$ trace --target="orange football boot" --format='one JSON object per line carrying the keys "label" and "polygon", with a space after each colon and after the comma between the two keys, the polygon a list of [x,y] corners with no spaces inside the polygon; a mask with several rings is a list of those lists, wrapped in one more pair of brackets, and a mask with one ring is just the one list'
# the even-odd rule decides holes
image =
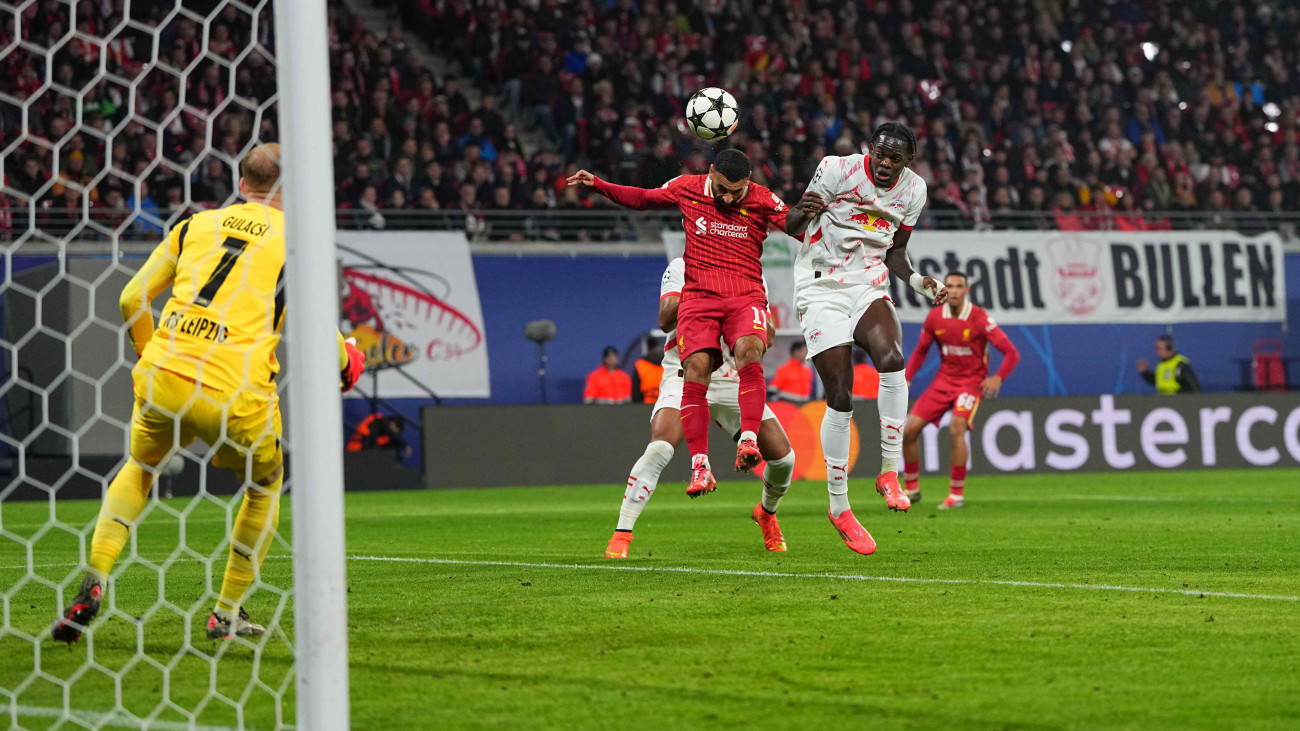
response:
{"label": "orange football boot", "polygon": [[633,540],[633,534],[629,531],[616,531],[610,539],[604,555],[605,558],[628,558],[629,543]]}
{"label": "orange football boot", "polygon": [[787,547],[778,523],[777,516],[764,510],[761,503],[756,505],[751,514],[751,518],[762,530],[765,546],[768,551],[779,552],[787,552]]}

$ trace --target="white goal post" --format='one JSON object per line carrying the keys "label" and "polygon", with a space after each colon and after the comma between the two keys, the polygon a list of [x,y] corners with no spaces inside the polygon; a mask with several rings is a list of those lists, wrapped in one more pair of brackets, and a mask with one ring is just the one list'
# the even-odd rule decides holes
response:
{"label": "white goal post", "polygon": [[288,385],[293,488],[294,564],[298,727],[305,730],[344,731],[349,728],[348,657],[343,500],[342,420],[337,363],[338,294],[334,218],[318,211],[333,211],[333,158],[331,154],[330,77],[325,3],[321,0],[278,0],[275,5],[282,147],[282,194],[285,206],[286,236],[287,333],[291,373]]}
{"label": "white goal post", "polygon": [[[350,728],[343,475],[343,433],[337,342],[339,308],[335,236],[328,17],[326,0],[0,0],[0,70],[18,69],[0,81],[0,726],[16,729],[90,729],[109,728],[342,731]],[[205,629],[232,546],[232,526],[253,483],[251,468],[241,479],[216,466],[220,444],[183,444],[178,434],[163,463],[141,467],[150,475],[133,518],[99,513],[102,497],[128,460],[134,405],[163,410],[135,391],[131,372],[137,361],[122,314],[121,292],[155,247],[199,211],[239,203],[239,162],[254,146],[279,141],[286,254],[282,276],[284,364],[277,386],[286,414],[283,442],[292,519],[259,540],[274,540],[242,603],[266,634],[226,638]],[[110,570],[84,585],[99,519],[127,537]],[[67,645],[55,640],[56,618],[81,605],[80,595],[94,596],[98,611]],[[214,276],[228,292],[251,286],[247,280]],[[234,440],[224,428],[214,442]]]}

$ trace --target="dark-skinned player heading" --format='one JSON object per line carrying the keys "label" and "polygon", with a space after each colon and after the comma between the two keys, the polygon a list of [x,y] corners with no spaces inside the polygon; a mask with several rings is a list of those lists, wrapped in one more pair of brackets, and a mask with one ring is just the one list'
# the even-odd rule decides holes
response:
{"label": "dark-skinned player heading", "polygon": [[750,181],[751,170],[749,158],[737,149],[720,150],[706,175],[682,175],[653,190],[611,184],[582,169],[567,179],[568,186],[587,185],[614,202],[637,210],[679,208],[686,234],[684,283],[678,313],[678,344],[685,373],[680,418],[692,461],[692,472],[687,494],[694,498],[717,488],[707,456],[710,414],[707,396],[711,373],[723,362],[719,339],[732,351],[739,374],[740,431],[735,462],[736,470],[749,471],[761,461],[757,437],[765,406],[766,388],[761,359],[766,350],[768,310],[760,259],[768,229],[784,230],[788,208],[781,199],[766,188]]}
{"label": "dark-skinned player heading", "polygon": [[828,156],[821,161],[799,205],[787,214],[787,232],[804,237],[795,264],[795,305],[805,340],[826,392],[827,408],[821,427],[821,440],[827,468],[831,522],[850,549],[862,554],[873,553],[877,545],[853,515],[847,496],[847,466],[849,457],[853,374],[852,345],[867,351],[881,376],[878,399],[882,460],[876,486],[890,509],[905,511],[911,506],[897,478],[908,398],[901,326],[889,295],[889,274],[907,281],[920,294],[941,305],[947,293],[934,279],[914,272],[905,249],[927,198],[925,181],[907,168],[916,153],[915,135],[904,124],[885,123],[874,131],[868,148],[870,155]]}
{"label": "dark-skinned player heading", "polygon": [[[910,502],[918,502],[921,497],[919,485],[920,451],[918,438],[927,423],[938,424],[944,413],[952,411],[949,429],[952,446],[950,494],[938,507],[943,510],[964,507],[964,491],[968,452],[965,433],[972,428],[981,398],[996,397],[1004,380],[1011,374],[1019,360],[1019,352],[989,315],[968,299],[969,289],[966,276],[960,272],[951,272],[945,276],[945,287],[949,293],[947,304],[933,309],[927,316],[919,341],[907,364],[906,377],[909,385],[924,363],[931,344],[937,340],[940,345],[941,366],[936,377],[914,404],[905,426],[903,447],[905,488]],[[994,376],[988,376],[988,347],[990,343],[1002,353],[1002,365]]]}

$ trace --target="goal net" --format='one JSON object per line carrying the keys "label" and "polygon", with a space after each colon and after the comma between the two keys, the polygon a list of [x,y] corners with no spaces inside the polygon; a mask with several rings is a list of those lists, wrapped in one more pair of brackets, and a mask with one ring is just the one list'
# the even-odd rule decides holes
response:
{"label": "goal net", "polygon": [[[135,393],[131,371],[137,360],[118,301],[124,286],[168,233],[199,211],[239,203],[239,161],[253,147],[285,137],[284,93],[277,86],[275,10],[269,0],[29,0],[0,5],[0,246],[4,250],[0,305],[0,715],[10,728],[278,729],[295,727],[300,689],[294,641],[308,630],[294,620],[295,564],[290,516],[292,480],[285,481],[279,530],[261,536],[272,543],[236,547],[269,552],[242,606],[267,630],[262,636],[211,641],[205,627],[221,589],[233,530],[246,491],[257,490],[250,473],[218,469],[228,435],[184,445],[178,435],[168,457],[145,471],[153,485],[104,586],[101,609],[78,643],[67,645],[51,638],[52,623],[81,590],[103,496],[127,458]],[[284,444],[289,469],[316,456],[293,452],[293,411]],[[218,285],[234,297],[255,286],[248,277],[229,276]],[[286,205],[290,255],[283,276],[293,273],[294,207]],[[294,302],[291,295],[286,340],[296,356]],[[317,28],[324,47],[324,3],[305,3],[321,13]],[[152,301],[155,325],[170,291]],[[275,382],[282,393],[292,381],[286,368]],[[315,447],[338,452],[338,440]]]}

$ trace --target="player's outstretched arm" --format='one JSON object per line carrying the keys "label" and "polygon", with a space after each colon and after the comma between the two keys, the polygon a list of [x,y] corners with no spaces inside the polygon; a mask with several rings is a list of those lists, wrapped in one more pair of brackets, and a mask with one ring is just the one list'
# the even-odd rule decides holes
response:
{"label": "player's outstretched arm", "polygon": [[163,242],[158,245],[145,263],[124,288],[118,301],[124,322],[129,325],[129,336],[136,354],[141,355],[154,334],[154,322],[151,306],[152,300],[173,284],[179,252],[178,241],[182,228],[178,228]]}
{"label": "player's outstretched arm", "polygon": [[916,292],[924,297],[932,299],[932,304],[937,305],[943,304],[947,299],[947,292],[944,286],[931,277],[921,275],[913,270],[906,253],[906,247],[912,233],[912,229],[901,229],[894,233],[892,247],[886,252],[885,263],[893,275],[907,282]]}
{"label": "player's outstretched arm", "polygon": [[916,346],[907,362],[905,372],[905,379],[909,384],[923,365],[933,342],[933,336],[928,321],[922,330]]}
{"label": "player's outstretched arm", "polygon": [[799,202],[787,212],[785,224],[785,232],[791,236],[801,236],[806,230],[811,221],[825,209],[826,205],[821,195],[815,191],[809,190],[804,193]]}
{"label": "player's outstretched arm", "polygon": [[594,188],[599,193],[615,203],[637,210],[672,208],[676,206],[675,198],[667,188],[646,189],[609,183],[585,170],[580,170],[566,179],[568,187],[582,185]]}
{"label": "player's outstretched arm", "polygon": [[1002,362],[996,374],[986,379],[982,385],[984,397],[997,397],[1002,384],[1009,376],[1018,364],[1020,357],[1019,351],[1000,328],[995,328],[987,332],[988,342],[994,346],[1002,355]]}

